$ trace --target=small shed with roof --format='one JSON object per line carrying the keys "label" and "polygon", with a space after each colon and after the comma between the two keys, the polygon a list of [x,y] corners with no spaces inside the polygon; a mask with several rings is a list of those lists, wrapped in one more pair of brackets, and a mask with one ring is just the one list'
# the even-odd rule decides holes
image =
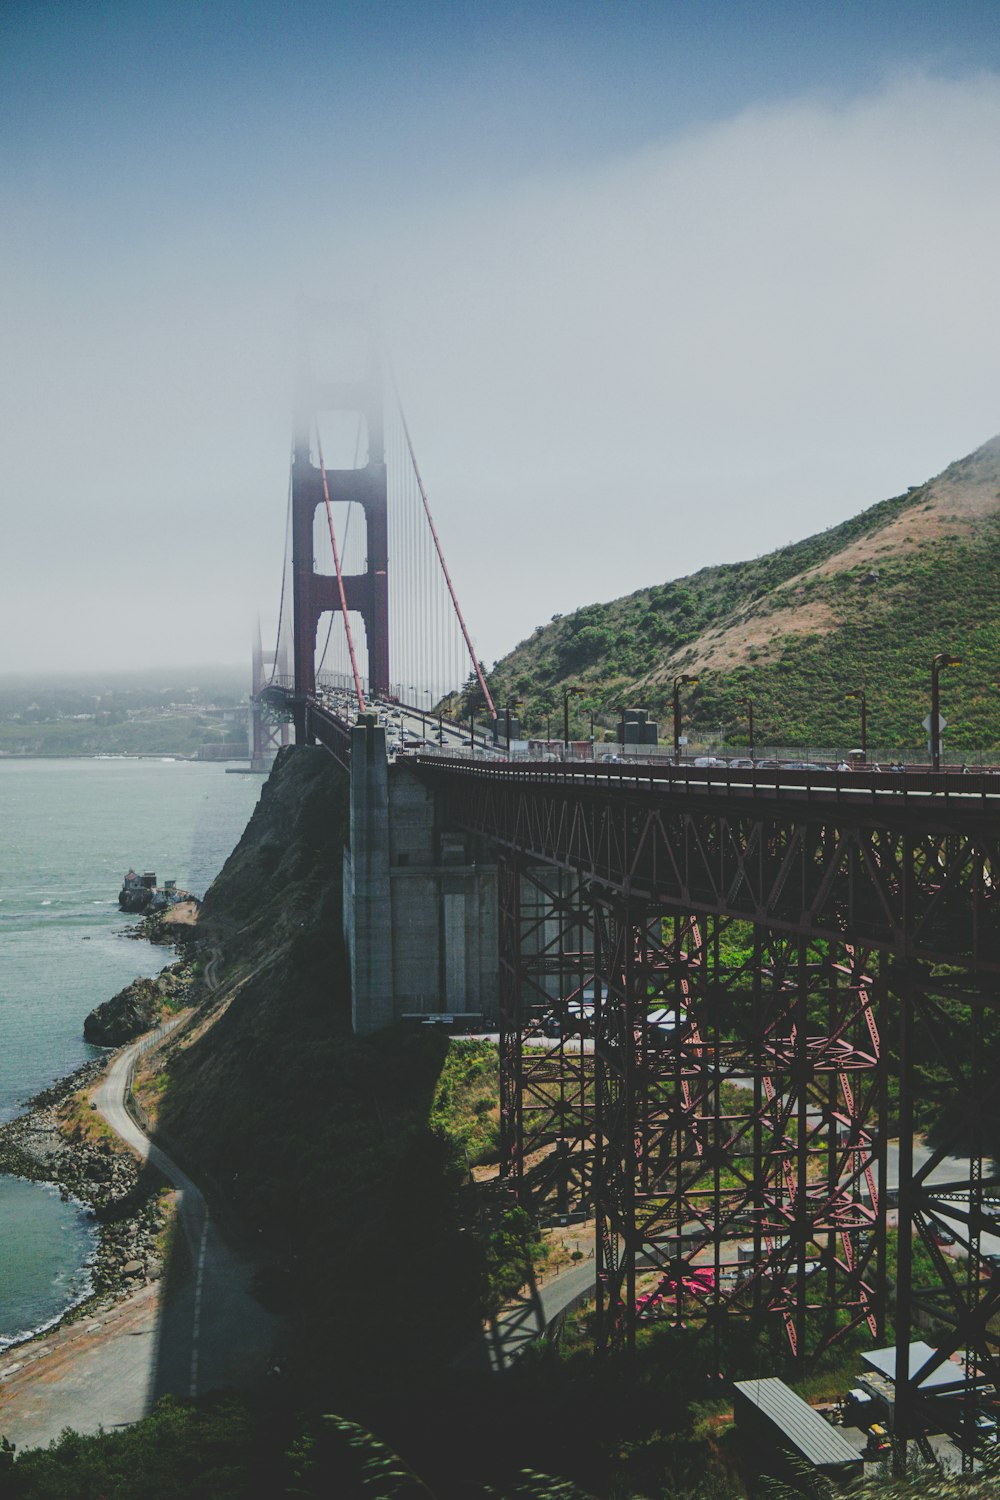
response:
{"label": "small shed with roof", "polygon": [[735,1382],[734,1413],[736,1424],[756,1439],[759,1444],[776,1446],[788,1454],[796,1455],[818,1471],[839,1481],[863,1475],[863,1456],[850,1444],[843,1434],[777,1377]]}

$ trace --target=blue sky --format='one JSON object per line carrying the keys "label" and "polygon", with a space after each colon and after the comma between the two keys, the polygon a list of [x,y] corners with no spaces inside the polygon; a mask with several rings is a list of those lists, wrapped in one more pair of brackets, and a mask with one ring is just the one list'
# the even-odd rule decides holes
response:
{"label": "blue sky", "polygon": [[[1000,6],[992,4],[593,3],[25,4],[0,9],[0,306],[8,355],[0,381],[0,503],[16,568],[0,604],[14,626],[51,590],[47,621],[17,664],[32,668],[133,663],[116,623],[124,610],[185,608],[206,659],[240,660],[254,608],[273,609],[283,529],[294,294],[378,289],[454,570],[483,615],[473,621],[485,656],[496,657],[551,613],[805,535],[927,476],[998,430],[994,251],[1000,166]],[[164,515],[189,539],[181,560],[163,541]],[[85,645],[58,626],[65,609],[92,627]],[[691,508],[708,506],[720,524],[693,526]],[[39,475],[73,473],[71,496]]]}

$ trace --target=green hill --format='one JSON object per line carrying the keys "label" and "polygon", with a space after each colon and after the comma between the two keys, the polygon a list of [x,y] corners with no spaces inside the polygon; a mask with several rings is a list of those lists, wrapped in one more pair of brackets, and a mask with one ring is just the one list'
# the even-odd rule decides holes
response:
{"label": "green hill", "polygon": [[[996,687],[1000,626],[1000,436],[921,486],[873,506],[838,526],[749,562],[717,566],[552,620],[497,664],[491,680],[498,705],[519,697],[527,733],[544,732],[546,714],[560,735],[563,686],[575,684],[584,690],[572,699],[571,734],[587,734],[591,711],[611,727],[622,705],[648,706],[661,721],[661,738],[668,738],[672,680],[682,672],[700,679],[684,690],[685,730],[693,741],[721,733],[730,745],[746,745],[745,696],[753,699],[757,745],[852,747],[858,740],[858,708],[844,693],[863,686],[868,696],[870,747],[925,752],[931,657],[941,650],[960,656],[963,664],[942,675],[942,711],[949,722],[944,748],[946,757],[973,759],[978,750],[1000,748],[1000,693]],[[461,710],[480,712],[480,705],[468,690]]]}

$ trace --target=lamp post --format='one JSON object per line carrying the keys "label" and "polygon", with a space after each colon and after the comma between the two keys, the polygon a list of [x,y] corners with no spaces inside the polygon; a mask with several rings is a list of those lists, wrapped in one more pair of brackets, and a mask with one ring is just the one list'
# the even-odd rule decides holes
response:
{"label": "lamp post", "polygon": [[512,711],[521,705],[522,700],[516,698],[508,701],[505,710],[506,732],[507,752],[509,757],[510,753],[511,731],[511,719]]}
{"label": "lamp post", "polygon": [[551,717],[550,713],[546,713],[546,745],[548,746],[551,740]]}
{"label": "lamp post", "polygon": [[475,726],[474,715],[470,712],[469,719],[470,752],[474,757],[475,751]]}
{"label": "lamp post", "polygon": [[862,763],[867,764],[868,757],[867,752],[868,745],[867,736],[867,703],[865,690],[860,688],[846,693],[845,700],[857,700],[860,708],[860,724]]}
{"label": "lamp post", "polygon": [[568,749],[569,741],[569,727],[568,704],[571,695],[581,695],[585,690],[580,686],[568,686],[563,688],[563,740],[564,750]]}
{"label": "lamp post", "polygon": [[940,771],[940,748],[939,677],[940,670],[945,667],[961,665],[961,659],[943,651],[933,657],[931,667],[931,693],[930,738],[932,765],[934,771]]}
{"label": "lamp post", "polygon": [[681,674],[673,679],[673,729],[674,761],[675,765],[680,765],[680,731],[681,723],[680,700],[680,688],[682,684],[694,684],[698,682],[698,677],[690,674]]}
{"label": "lamp post", "polygon": [[620,736],[620,754],[624,759],[625,749],[625,714],[626,710],[624,705],[619,708],[620,722]]}
{"label": "lamp post", "polygon": [[748,726],[749,750],[749,758],[754,761],[754,735],[753,700],[749,697],[737,699],[738,705],[747,709]]}

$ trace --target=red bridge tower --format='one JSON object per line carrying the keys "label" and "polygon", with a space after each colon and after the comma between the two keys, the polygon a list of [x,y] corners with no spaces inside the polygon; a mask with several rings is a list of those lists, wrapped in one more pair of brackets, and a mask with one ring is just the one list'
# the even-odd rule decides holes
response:
{"label": "red bridge tower", "polygon": [[[376,696],[387,694],[389,685],[387,477],[384,451],[382,381],[374,334],[369,341],[368,374],[359,381],[323,382],[307,376],[301,379],[292,465],[292,542],[294,634],[294,692],[300,703],[315,692],[315,657],[318,623],[322,613],[341,609],[337,576],[315,571],[314,525],[317,508],[325,504],[324,479],[331,504],[355,502],[362,508],[366,524],[367,556],[365,573],[342,576],[347,609],[359,613],[364,623],[368,652],[369,691]],[[319,415],[325,412],[357,412],[367,427],[368,453],[366,465],[346,469],[321,469],[312,459],[312,439]]]}

